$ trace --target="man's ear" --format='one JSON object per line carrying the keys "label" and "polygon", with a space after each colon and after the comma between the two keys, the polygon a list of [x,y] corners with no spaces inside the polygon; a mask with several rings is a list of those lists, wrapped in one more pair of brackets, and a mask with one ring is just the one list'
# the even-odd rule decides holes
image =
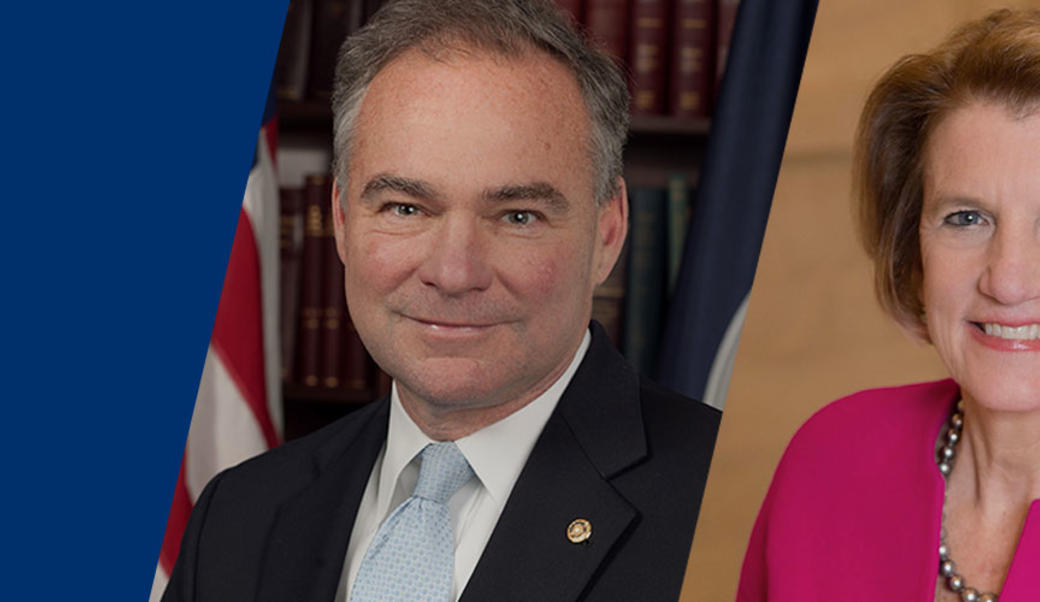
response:
{"label": "man's ear", "polygon": [[595,255],[595,263],[593,267],[594,281],[597,286],[605,281],[618,260],[626,238],[628,226],[628,215],[629,211],[626,184],[623,178],[619,177],[617,181],[615,194],[603,205],[597,209],[599,213]]}
{"label": "man's ear", "polygon": [[331,214],[333,221],[336,248],[341,262],[346,263],[345,213],[343,204],[340,199],[341,190],[337,181],[334,177],[332,186],[331,203]]}

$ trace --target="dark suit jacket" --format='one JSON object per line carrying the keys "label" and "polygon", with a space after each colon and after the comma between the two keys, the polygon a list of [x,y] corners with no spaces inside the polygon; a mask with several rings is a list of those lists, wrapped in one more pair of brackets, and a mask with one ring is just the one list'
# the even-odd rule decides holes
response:
{"label": "dark suit jacket", "polygon": [[[719,411],[640,380],[611,344],[599,324],[593,324],[591,347],[538,439],[464,592],[461,601],[675,600],[679,594],[719,420]],[[374,461],[386,437],[389,405],[386,399],[361,409],[311,435],[286,444],[216,476],[200,496],[187,527],[164,602],[332,601],[339,581],[355,515]],[[592,537],[582,543],[571,543],[566,535],[567,526],[578,517],[590,521]]]}

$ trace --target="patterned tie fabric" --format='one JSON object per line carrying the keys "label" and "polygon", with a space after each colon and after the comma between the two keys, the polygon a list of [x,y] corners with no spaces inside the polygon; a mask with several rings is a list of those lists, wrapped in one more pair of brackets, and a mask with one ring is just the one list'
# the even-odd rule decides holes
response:
{"label": "patterned tie fabric", "polygon": [[447,502],[475,473],[453,441],[427,445],[422,451],[419,478],[413,494],[397,507],[376,533],[359,568],[350,596],[350,602],[411,602],[415,601],[446,602],[451,600],[454,569],[454,541]]}

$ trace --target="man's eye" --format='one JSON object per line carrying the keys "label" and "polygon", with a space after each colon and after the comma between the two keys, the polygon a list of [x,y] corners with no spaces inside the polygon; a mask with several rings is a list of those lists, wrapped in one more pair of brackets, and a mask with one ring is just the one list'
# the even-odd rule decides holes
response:
{"label": "man's eye", "polygon": [[537,216],[531,211],[511,211],[505,215],[505,219],[509,224],[519,226],[524,226],[532,224],[537,220]]}
{"label": "man's eye", "polygon": [[947,215],[944,219],[944,224],[958,227],[975,226],[983,223],[984,219],[981,213],[976,210],[962,210]]}
{"label": "man's eye", "polygon": [[393,213],[394,215],[402,217],[408,217],[416,215],[419,213],[419,209],[414,205],[403,203],[393,203],[385,206],[384,209]]}

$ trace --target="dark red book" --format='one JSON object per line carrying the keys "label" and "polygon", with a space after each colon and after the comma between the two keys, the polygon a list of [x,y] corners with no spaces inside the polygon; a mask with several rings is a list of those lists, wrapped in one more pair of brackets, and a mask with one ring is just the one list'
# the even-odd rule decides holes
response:
{"label": "dark red book", "polygon": [[326,100],[331,97],[333,77],[337,55],[340,47],[347,36],[361,26],[363,8],[362,3],[351,0],[314,0],[315,6],[313,11],[312,40],[310,59],[308,94],[313,99]]}
{"label": "dark red book", "polygon": [[730,44],[738,10],[740,0],[718,0],[717,23],[717,53],[715,83],[716,90],[721,82],[725,71]]}
{"label": "dark red book", "polygon": [[710,115],[714,89],[715,67],[715,37],[716,25],[714,0],[675,0],[674,34],[672,47],[671,92],[670,112],[675,116],[687,118],[706,118]]}
{"label": "dark red book", "polygon": [[590,37],[621,62],[626,61],[629,4],[629,0],[587,0],[585,8],[585,24]]}
{"label": "dark red book", "polygon": [[281,379],[290,383],[294,378],[294,365],[296,336],[299,319],[300,264],[303,240],[303,188],[280,188],[280,204],[280,309]]}
{"label": "dark red book", "polygon": [[666,109],[665,91],[668,55],[668,31],[666,25],[668,18],[668,2],[664,0],[633,0],[631,30],[631,50],[629,54],[633,81],[633,103],[632,110],[633,114],[655,115],[664,113]]}
{"label": "dark red book", "polygon": [[342,386],[353,389],[365,389],[369,387],[369,362],[367,353],[357,332],[352,322],[349,318],[344,321],[344,326],[341,330],[343,341],[343,379]]}
{"label": "dark red book", "polygon": [[555,3],[561,8],[571,15],[572,18],[575,23],[582,23],[583,13],[583,0],[555,0]]}
{"label": "dark red book", "polygon": [[305,180],[304,196],[305,202],[303,247],[301,254],[300,299],[300,319],[297,343],[297,381],[307,386],[319,386],[321,367],[319,362],[320,352],[322,316],[324,307],[323,287],[324,247],[324,208],[330,201],[329,187],[331,181],[327,175],[308,175]]}
{"label": "dark red book", "polygon": [[306,90],[309,57],[310,53],[313,0],[291,0],[288,6],[274,72],[276,94],[279,99],[294,101],[302,101]]}
{"label": "dark red book", "polygon": [[321,365],[320,379],[321,385],[327,388],[338,388],[341,384],[342,360],[341,354],[342,340],[342,330],[346,314],[343,265],[340,260],[336,249],[333,220],[331,214],[331,183],[328,179],[329,184],[324,187],[325,201],[323,205],[323,232],[322,236],[323,254],[323,293],[324,299],[322,312],[320,361]]}

